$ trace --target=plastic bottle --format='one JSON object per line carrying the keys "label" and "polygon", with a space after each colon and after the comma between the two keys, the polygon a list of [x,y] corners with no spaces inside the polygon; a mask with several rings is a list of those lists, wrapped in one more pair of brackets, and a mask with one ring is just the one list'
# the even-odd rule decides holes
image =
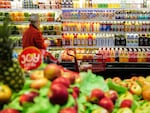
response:
{"label": "plastic bottle", "polygon": [[72,34],[70,34],[69,38],[70,36],[69,40],[70,38],[70,46],[73,46],[74,44],[74,35]]}
{"label": "plastic bottle", "polygon": [[96,35],[97,34],[93,33],[93,46],[95,46],[97,45],[96,42],[97,44],[96,39]]}
{"label": "plastic bottle", "polygon": [[62,45],[65,46],[66,44],[66,34],[62,34]]}
{"label": "plastic bottle", "polygon": [[137,56],[137,62],[142,62],[142,54],[141,49],[138,49]]}
{"label": "plastic bottle", "polygon": [[73,43],[74,41],[74,46],[77,46],[77,34],[74,34],[74,40]]}
{"label": "plastic bottle", "polygon": [[119,62],[119,49],[117,48],[115,48],[115,61],[118,62]]}
{"label": "plastic bottle", "polygon": [[134,62],[134,53],[132,49],[130,47],[129,52],[129,62]]}
{"label": "plastic bottle", "polygon": [[77,45],[80,46],[81,46],[81,34],[78,34],[77,37]]}
{"label": "plastic bottle", "polygon": [[86,34],[88,33],[84,34],[84,39],[85,43],[84,41],[85,46],[88,46],[88,34]]}
{"label": "plastic bottle", "polygon": [[114,48],[110,48],[110,62],[115,62],[115,55]]}
{"label": "plastic bottle", "polygon": [[127,49],[125,48],[123,52],[123,54],[124,60],[123,58],[124,62],[129,62],[129,55],[127,54],[129,54]]}
{"label": "plastic bottle", "polygon": [[133,59],[134,57],[134,62],[137,62],[137,49],[134,49],[134,54]]}
{"label": "plastic bottle", "polygon": [[81,39],[80,37],[81,42],[81,46],[85,46],[85,40],[84,36],[85,38],[84,34],[81,34]]}
{"label": "plastic bottle", "polygon": [[150,62],[150,49],[147,49],[146,52],[146,62]]}
{"label": "plastic bottle", "polygon": [[90,34],[88,34],[88,46],[92,46],[93,44],[93,36]]}
{"label": "plastic bottle", "polygon": [[141,52],[142,56],[142,62],[146,62],[146,50],[143,48]]}

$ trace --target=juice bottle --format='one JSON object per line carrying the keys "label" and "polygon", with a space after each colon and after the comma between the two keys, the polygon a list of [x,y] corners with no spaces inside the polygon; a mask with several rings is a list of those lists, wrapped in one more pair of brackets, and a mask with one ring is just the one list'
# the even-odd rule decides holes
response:
{"label": "juice bottle", "polygon": [[147,49],[146,52],[146,62],[150,62],[150,49]]}
{"label": "juice bottle", "polygon": [[114,51],[115,53],[115,61],[118,62],[119,62],[119,49],[117,48],[116,47]]}
{"label": "juice bottle", "polygon": [[144,46],[148,46],[148,40],[149,42],[148,36],[149,35],[145,34],[144,41]]}
{"label": "juice bottle", "polygon": [[88,33],[84,34],[84,39],[85,43],[84,41],[85,46],[88,46],[88,34],[86,34]]}
{"label": "juice bottle", "polygon": [[134,54],[133,59],[134,57],[134,62],[137,62],[137,49],[134,49]]}
{"label": "juice bottle", "polygon": [[90,30],[90,23],[88,23],[90,22],[86,23],[86,28],[88,33]]}
{"label": "juice bottle", "polygon": [[97,32],[97,23],[95,21],[93,24],[93,29],[94,27],[93,32]]}
{"label": "juice bottle", "polygon": [[93,5],[92,4],[93,8],[98,8],[98,5],[96,1],[94,0],[92,1]]}
{"label": "juice bottle", "polygon": [[123,51],[121,47],[118,52],[119,60],[119,62],[124,62],[124,61],[123,58],[124,60],[123,55]]}
{"label": "juice bottle", "polygon": [[73,46],[74,44],[74,35],[72,34],[71,33],[69,37],[70,41],[70,46]]}
{"label": "juice bottle", "polygon": [[67,46],[70,46],[70,37],[71,39],[70,34],[67,34],[66,36]]}
{"label": "juice bottle", "polygon": [[77,37],[77,45],[80,46],[81,44],[81,34],[78,34]]}
{"label": "juice bottle", "polygon": [[110,52],[110,49],[108,48],[106,48],[106,62],[110,62],[111,61],[110,54],[111,56]]}
{"label": "juice bottle", "polygon": [[124,62],[129,62],[129,58],[128,51],[127,49],[124,49],[123,54],[124,60],[123,58]]}
{"label": "juice bottle", "polygon": [[150,46],[150,34],[148,34],[148,46]]}
{"label": "juice bottle", "polygon": [[66,44],[66,34],[62,34],[62,45],[65,46]]}
{"label": "juice bottle", "polygon": [[96,32],[99,32],[100,30],[100,24],[101,23],[97,22],[96,27]]}
{"label": "juice bottle", "polygon": [[110,62],[115,62],[115,55],[114,48],[110,48]]}
{"label": "juice bottle", "polygon": [[92,46],[93,44],[93,38],[92,34],[88,34],[88,46]]}
{"label": "juice bottle", "polygon": [[141,49],[138,49],[137,56],[137,62],[142,62],[142,54]]}
{"label": "juice bottle", "polygon": [[140,33],[139,38],[139,46],[143,46],[144,44],[144,39],[142,35]]}
{"label": "juice bottle", "polygon": [[74,41],[74,46],[77,46],[77,34],[74,34],[74,40],[73,43]]}
{"label": "juice bottle", "polygon": [[129,49],[129,62],[134,62],[134,53],[132,49]]}
{"label": "juice bottle", "polygon": [[93,32],[94,31],[94,27],[93,23],[90,23],[90,32]]}
{"label": "juice bottle", "polygon": [[85,39],[84,41],[85,37],[84,39],[84,34],[81,34],[81,40],[80,38],[81,42],[81,46],[85,46]]}
{"label": "juice bottle", "polygon": [[93,46],[96,46],[96,35],[97,34],[93,33]]}
{"label": "juice bottle", "polygon": [[77,23],[77,31],[81,31],[81,23]]}
{"label": "juice bottle", "polygon": [[143,48],[141,52],[142,56],[142,62],[146,62],[146,50]]}

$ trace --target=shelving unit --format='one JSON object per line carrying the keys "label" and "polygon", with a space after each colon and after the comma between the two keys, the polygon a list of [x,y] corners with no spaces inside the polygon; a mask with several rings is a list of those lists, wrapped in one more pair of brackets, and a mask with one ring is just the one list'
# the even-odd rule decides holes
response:
{"label": "shelving unit", "polygon": [[[16,7],[17,8],[0,8],[0,12],[6,12],[13,13],[11,12],[34,13],[42,13],[46,14],[40,16],[46,18],[45,16],[48,12],[55,12],[55,17],[53,21],[48,21],[47,19],[43,19],[40,24],[46,28],[40,28],[44,31],[43,36],[48,38],[54,43],[56,39],[61,40],[61,45],[53,44],[46,50],[51,51],[64,51],[69,48],[73,48],[77,50],[80,49],[92,49],[97,51],[101,48],[106,48],[111,49],[120,48],[126,50],[134,49],[138,51],[138,49],[150,49],[150,34],[149,36],[150,28],[150,23],[149,21],[150,17],[150,13],[149,8],[144,7],[144,2],[141,0],[133,0],[131,2],[124,0],[110,0],[112,1],[106,0],[98,1],[92,0],[91,2],[84,0],[74,1],[68,1],[68,7],[65,7],[65,1],[62,0],[62,8],[58,9],[44,9]],[[88,45],[88,43],[84,44],[85,42],[82,45],[82,41],[89,41],[93,40],[86,36],[86,39],[84,36],[76,37],[78,39],[75,41],[81,41],[80,44],[74,45],[75,37],[71,37],[75,34],[78,34],[82,35],[86,34],[93,35],[94,33],[94,42],[102,41],[98,44]],[[127,69],[131,70],[134,68],[126,68],[122,67],[127,65],[121,62],[115,62],[111,63],[109,61],[106,70],[119,70],[122,68],[123,70]],[[46,31],[52,31],[55,29],[50,30],[47,26],[59,25],[61,31],[57,34],[55,33],[50,34]],[[13,21],[13,25],[21,25],[25,26],[29,23],[26,19],[22,21]],[[145,40],[145,39],[149,41],[149,43],[144,45],[140,45],[140,36],[145,35],[145,37],[141,40]],[[124,39],[126,44],[116,44],[116,40],[121,40]],[[21,33],[13,35],[15,37],[21,37]],[[135,62],[136,65],[134,65],[135,69],[137,65],[141,65],[139,62]],[[62,17],[60,21],[56,21],[58,17]],[[149,69],[149,63],[144,62],[148,67]],[[108,38],[111,43],[106,43]],[[98,26],[95,31],[95,25],[98,24]],[[128,64],[133,64],[130,62],[125,62]],[[94,29],[87,28],[92,26]],[[68,34],[66,36],[67,38],[64,37],[64,34]],[[82,24],[85,24],[81,27],[84,29],[80,29]],[[117,66],[119,67],[108,67],[111,66]],[[135,6],[130,7],[134,3]],[[15,48],[19,48],[18,44]],[[135,39],[134,35],[138,36]],[[138,6],[135,8],[136,4]],[[90,25],[85,25],[88,23]],[[141,70],[143,69],[141,66]],[[148,2],[147,5],[148,7]],[[66,22],[66,27],[65,25]]]}

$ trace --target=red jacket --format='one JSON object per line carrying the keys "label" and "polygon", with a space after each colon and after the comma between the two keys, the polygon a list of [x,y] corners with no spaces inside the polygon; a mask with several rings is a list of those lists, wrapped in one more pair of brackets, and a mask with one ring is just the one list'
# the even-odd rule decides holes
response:
{"label": "red jacket", "polygon": [[46,46],[44,44],[44,38],[42,37],[42,33],[36,28],[32,25],[30,24],[29,28],[24,32],[22,41],[23,45],[23,49],[30,46],[34,46],[38,48],[39,49],[46,49]]}

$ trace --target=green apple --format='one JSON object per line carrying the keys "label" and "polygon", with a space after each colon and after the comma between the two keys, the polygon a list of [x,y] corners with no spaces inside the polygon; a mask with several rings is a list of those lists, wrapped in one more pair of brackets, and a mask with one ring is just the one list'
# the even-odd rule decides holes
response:
{"label": "green apple", "polygon": [[149,113],[150,111],[150,102],[147,102],[143,104],[143,105],[136,108],[134,113]]}
{"label": "green apple", "polygon": [[115,113],[133,113],[131,109],[129,108],[122,108],[118,109],[119,110]]}
{"label": "green apple", "polygon": [[128,90],[127,92],[119,96],[119,100],[121,101],[126,99],[133,100],[133,96]]}
{"label": "green apple", "polygon": [[145,78],[147,82],[150,82],[150,75]]}
{"label": "green apple", "polygon": [[104,108],[100,107],[96,109],[91,112],[92,113],[110,113]]}
{"label": "green apple", "polygon": [[142,87],[137,83],[135,83],[131,85],[129,89],[131,93],[137,95],[141,95],[142,93]]}

